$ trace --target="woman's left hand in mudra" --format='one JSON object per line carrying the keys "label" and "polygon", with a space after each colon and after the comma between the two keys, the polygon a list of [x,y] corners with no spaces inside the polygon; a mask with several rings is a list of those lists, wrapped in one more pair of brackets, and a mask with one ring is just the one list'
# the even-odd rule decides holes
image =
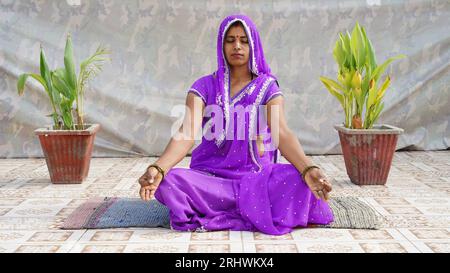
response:
{"label": "woman's left hand in mudra", "polygon": [[139,183],[141,186],[139,193],[142,200],[147,201],[148,201],[153,198],[156,191],[162,179],[162,176],[155,167],[151,167],[146,170],[146,171],[139,179]]}
{"label": "woman's left hand in mudra", "polygon": [[311,170],[306,174],[305,181],[310,189],[317,199],[322,199],[326,201],[330,200],[329,199],[329,194],[332,190],[332,188],[331,183],[330,183],[321,169],[315,169]]}

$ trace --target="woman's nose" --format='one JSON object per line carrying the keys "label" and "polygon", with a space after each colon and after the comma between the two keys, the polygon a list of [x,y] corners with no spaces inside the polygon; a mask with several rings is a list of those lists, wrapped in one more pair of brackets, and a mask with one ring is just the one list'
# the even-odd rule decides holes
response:
{"label": "woman's nose", "polygon": [[234,44],[234,49],[240,49],[241,47],[241,43],[237,40]]}

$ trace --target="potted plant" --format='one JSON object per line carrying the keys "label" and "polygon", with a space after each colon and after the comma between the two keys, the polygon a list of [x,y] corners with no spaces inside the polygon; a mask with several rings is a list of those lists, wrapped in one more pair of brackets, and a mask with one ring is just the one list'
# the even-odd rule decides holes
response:
{"label": "potted plant", "polygon": [[49,172],[52,183],[58,184],[77,183],[82,183],[88,175],[95,134],[100,128],[100,124],[84,124],[84,117],[83,100],[86,87],[89,81],[101,71],[106,57],[110,53],[103,46],[98,47],[95,53],[81,63],[78,75],[76,74],[71,37],[68,34],[66,42],[64,56],[64,67],[53,70],[49,69],[42,46],[40,52],[40,74],[28,73],[19,76],[17,86],[19,95],[23,95],[26,82],[29,76],[41,84],[48,96],[53,112],[48,116],[52,118],[54,124],[46,127],[37,129],[35,133],[39,138]]}
{"label": "potted plant", "polygon": [[375,124],[383,109],[384,105],[382,101],[385,93],[391,82],[390,76],[382,77],[389,64],[395,60],[406,57],[401,54],[390,58],[380,65],[377,65],[374,49],[371,42],[368,38],[365,29],[357,23],[351,32],[340,33],[333,51],[333,55],[338,67],[337,81],[324,77],[319,78],[331,94],[337,98],[344,110],[345,120],[342,125],[334,125],[338,132],[346,167],[347,173],[354,184],[361,185],[382,185],[386,183],[392,160],[396,147],[398,135],[403,133],[403,129],[384,124]]}

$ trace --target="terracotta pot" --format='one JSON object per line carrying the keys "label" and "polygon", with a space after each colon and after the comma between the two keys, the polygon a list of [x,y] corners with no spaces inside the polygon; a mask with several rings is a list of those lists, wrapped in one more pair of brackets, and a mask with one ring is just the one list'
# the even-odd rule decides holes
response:
{"label": "terracotta pot", "polygon": [[380,125],[374,125],[373,129],[350,129],[346,128],[342,125],[334,125],[335,129],[338,131],[347,173],[353,184],[360,185],[385,185],[387,181],[388,176],[399,135],[403,133],[403,129],[388,125],[382,124]]}
{"label": "terracotta pot", "polygon": [[35,134],[38,135],[46,161],[52,183],[57,184],[79,184],[83,182],[88,175],[95,135],[100,128],[100,124],[86,124],[86,130],[53,130],[51,126],[35,130]]}

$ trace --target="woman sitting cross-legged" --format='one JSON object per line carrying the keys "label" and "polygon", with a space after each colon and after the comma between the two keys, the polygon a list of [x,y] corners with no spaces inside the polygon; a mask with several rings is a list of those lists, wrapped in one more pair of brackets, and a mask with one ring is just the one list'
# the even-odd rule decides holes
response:
{"label": "woman sitting cross-legged", "polygon": [[[169,208],[171,229],[190,231],[241,230],[261,232],[274,235],[286,234],[296,227],[305,227],[310,224],[330,224],[333,220],[333,214],[327,202],[332,187],[321,169],[313,165],[312,161],[306,156],[296,135],[288,128],[284,112],[284,98],[275,76],[271,72],[265,58],[260,38],[254,23],[245,15],[234,15],[224,18],[218,33],[217,54],[218,70],[195,81],[187,93],[186,104],[188,110],[178,133],[172,137],[163,154],[145,172],[139,180],[141,186],[140,195],[143,200],[154,198]],[[201,143],[193,150],[189,168],[173,167],[184,158],[195,143],[195,133],[203,131]],[[260,106],[266,106],[267,111],[262,119],[259,113]],[[289,163],[278,163],[279,151]],[[221,110],[212,115],[210,109]],[[179,137],[187,131],[187,138]]]}

